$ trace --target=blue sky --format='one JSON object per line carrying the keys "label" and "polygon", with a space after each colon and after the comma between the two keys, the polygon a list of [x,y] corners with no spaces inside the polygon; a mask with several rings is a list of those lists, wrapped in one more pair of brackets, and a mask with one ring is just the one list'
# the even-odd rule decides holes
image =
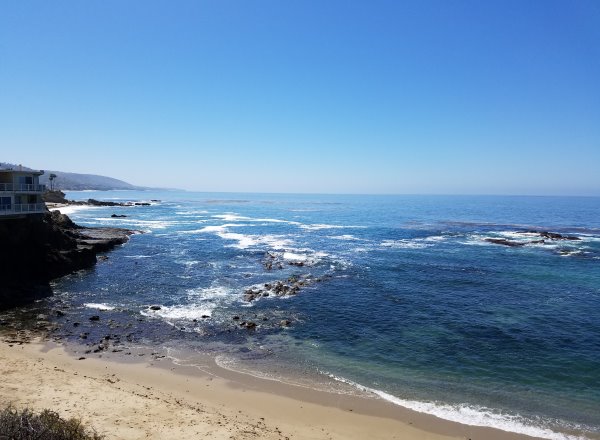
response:
{"label": "blue sky", "polygon": [[331,0],[97,1],[22,1],[0,2],[0,161],[21,163],[38,168],[109,175],[137,184],[207,191],[313,192],[334,193],[545,194],[600,195],[600,3],[596,1],[335,1]]}

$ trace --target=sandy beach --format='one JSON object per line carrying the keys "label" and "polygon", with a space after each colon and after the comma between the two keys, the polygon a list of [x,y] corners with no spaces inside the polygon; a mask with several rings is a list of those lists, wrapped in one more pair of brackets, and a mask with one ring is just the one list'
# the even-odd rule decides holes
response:
{"label": "sandy beach", "polygon": [[203,437],[215,439],[425,439],[436,440],[455,438],[486,439],[497,438],[514,439],[523,437],[495,430],[460,425],[402,409],[382,401],[339,395],[294,387],[216,368],[211,364],[200,370],[177,366],[168,361],[143,363],[121,362],[97,358],[80,359],[68,353],[63,347],[36,342],[22,344],[3,338],[0,348],[0,403],[40,410],[49,407],[65,417],[78,417],[108,438],[125,439],[182,439]]}

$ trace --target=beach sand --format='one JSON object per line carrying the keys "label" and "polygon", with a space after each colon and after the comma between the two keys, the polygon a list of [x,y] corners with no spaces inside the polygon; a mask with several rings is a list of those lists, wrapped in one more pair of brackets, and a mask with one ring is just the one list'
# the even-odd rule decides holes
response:
{"label": "beach sand", "polygon": [[77,417],[110,439],[186,439],[191,438],[236,439],[421,439],[439,440],[455,438],[470,439],[522,439],[526,437],[491,429],[473,427],[445,421],[426,415],[403,409],[380,400],[333,394],[279,383],[233,372],[209,365],[204,369],[177,366],[168,360],[148,363],[121,362],[102,358],[81,359],[68,353],[63,347],[40,342],[19,344],[9,341],[0,342],[0,403],[40,410],[48,407],[65,417]]}

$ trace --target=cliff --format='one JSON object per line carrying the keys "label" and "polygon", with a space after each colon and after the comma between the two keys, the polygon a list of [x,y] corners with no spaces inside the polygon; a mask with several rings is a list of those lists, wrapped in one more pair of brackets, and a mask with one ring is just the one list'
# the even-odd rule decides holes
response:
{"label": "cliff", "polygon": [[21,305],[52,294],[49,284],[51,280],[79,270],[92,267],[96,262],[98,253],[105,252],[128,240],[133,231],[114,228],[84,228],[76,225],[65,215],[55,211],[39,216],[29,216],[23,219],[0,219],[0,309]]}

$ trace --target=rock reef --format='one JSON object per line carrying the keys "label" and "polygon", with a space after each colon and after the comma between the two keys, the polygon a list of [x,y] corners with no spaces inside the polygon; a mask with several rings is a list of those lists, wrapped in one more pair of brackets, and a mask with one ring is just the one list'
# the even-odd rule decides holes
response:
{"label": "rock reef", "polygon": [[570,235],[563,235],[558,233],[554,233],[546,231],[532,230],[528,230],[526,231],[517,231],[518,234],[530,236],[535,236],[535,240],[519,241],[510,240],[503,238],[486,238],[483,240],[490,243],[513,247],[520,247],[533,244],[545,244],[549,242],[560,241],[577,241],[581,240],[579,237]]}

